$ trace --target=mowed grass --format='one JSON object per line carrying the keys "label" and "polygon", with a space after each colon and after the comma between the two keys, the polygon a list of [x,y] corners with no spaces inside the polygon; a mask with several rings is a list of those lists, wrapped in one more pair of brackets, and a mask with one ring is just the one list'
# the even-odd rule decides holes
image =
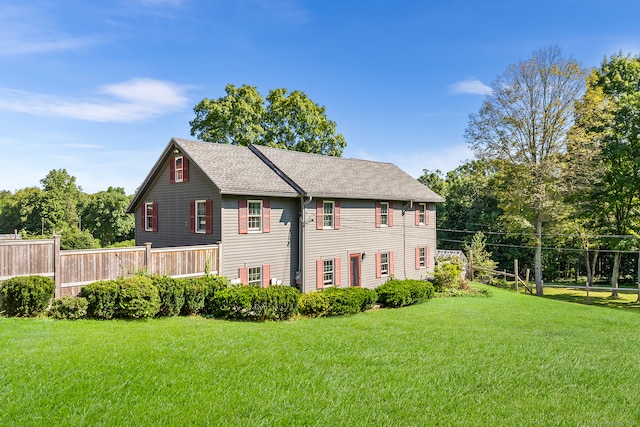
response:
{"label": "mowed grass", "polygon": [[418,426],[433,425],[516,426],[637,425],[640,421],[637,393],[640,380],[640,313],[573,304],[493,289],[491,298],[445,298],[406,308],[373,311],[350,317],[296,320],[282,323],[240,323],[197,318],[177,318],[146,321],[65,321],[0,318],[0,426],[56,425],[163,426],[209,425],[232,426]]}
{"label": "mowed grass", "polygon": [[582,304],[587,304],[622,309],[632,309],[637,311],[640,307],[640,302],[638,302],[638,290],[631,288],[621,288],[616,298],[611,297],[611,291],[599,291],[595,288],[591,288],[589,292],[589,299],[586,295],[586,290],[566,288],[545,288],[544,293],[545,298],[549,298],[557,300]]}

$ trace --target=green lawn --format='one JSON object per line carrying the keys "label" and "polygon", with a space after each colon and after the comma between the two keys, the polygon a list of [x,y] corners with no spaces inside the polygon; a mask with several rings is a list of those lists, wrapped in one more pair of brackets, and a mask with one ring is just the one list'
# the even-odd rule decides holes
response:
{"label": "green lawn", "polygon": [[0,425],[100,425],[135,426],[194,425],[255,426],[261,425],[376,426],[474,425],[483,426],[637,425],[640,421],[637,393],[640,377],[640,312],[572,304],[493,289],[491,298],[447,298],[396,310],[379,310],[344,318],[305,319],[279,323],[238,323],[195,318],[177,318],[146,321],[65,321],[0,318]]}

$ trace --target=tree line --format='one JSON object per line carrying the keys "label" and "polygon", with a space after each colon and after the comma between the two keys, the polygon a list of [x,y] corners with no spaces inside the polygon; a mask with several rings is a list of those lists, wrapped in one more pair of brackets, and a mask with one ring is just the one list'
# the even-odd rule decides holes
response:
{"label": "tree line", "polygon": [[637,273],[640,224],[640,57],[617,53],[605,58],[599,67],[586,71],[573,59],[564,57],[556,45],[535,52],[531,58],[510,66],[495,80],[478,113],[470,115],[465,137],[476,157],[448,173],[426,170],[419,180],[447,198],[447,202],[437,207],[439,248],[459,247],[470,242],[474,231],[483,232],[497,262],[504,268],[512,268],[514,259],[533,267],[537,293],[542,295],[544,275],[552,279],[584,275],[591,285],[598,275],[609,275],[612,287],[618,288],[621,270]]}
{"label": "tree line", "polygon": [[18,231],[23,238],[50,238],[55,234],[61,235],[61,249],[81,249],[96,248],[121,244],[133,244],[135,225],[134,216],[125,212],[132,196],[126,194],[122,187],[110,187],[106,190],[91,194],[85,193],[76,183],[76,178],[72,176],[64,169],[52,170],[40,181],[41,187],[29,187],[17,190],[13,193],[5,190],[0,192],[0,234],[9,234]]}

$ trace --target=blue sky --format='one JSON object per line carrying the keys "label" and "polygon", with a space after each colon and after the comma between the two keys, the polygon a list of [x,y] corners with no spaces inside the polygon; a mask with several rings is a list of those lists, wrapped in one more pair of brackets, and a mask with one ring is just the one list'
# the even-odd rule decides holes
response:
{"label": "blue sky", "polygon": [[336,122],[348,145],[343,156],[393,162],[417,178],[424,169],[452,170],[471,156],[463,137],[469,114],[477,112],[490,83],[511,64],[530,57],[535,50],[555,43],[585,67],[598,66],[605,56],[618,52],[640,54],[640,3],[629,1],[598,2],[566,0],[528,2],[500,1],[331,1],[273,0],[202,1],[190,0],[108,0],[91,2],[82,0],[0,0],[0,148],[4,165],[0,172],[0,189],[12,190],[35,185],[52,169],[66,168],[87,193],[118,185],[133,193],[172,136],[190,138],[189,125],[194,107],[201,99],[222,97],[226,83],[254,85],[264,96],[274,87],[305,91],[312,100],[326,107],[328,117]]}

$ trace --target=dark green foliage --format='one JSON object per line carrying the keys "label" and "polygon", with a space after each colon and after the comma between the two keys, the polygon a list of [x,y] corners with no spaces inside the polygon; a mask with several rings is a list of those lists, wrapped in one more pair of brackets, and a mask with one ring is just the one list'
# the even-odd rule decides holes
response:
{"label": "dark green foliage", "polygon": [[213,312],[214,317],[225,319],[246,319],[250,318],[254,299],[256,299],[259,288],[251,286],[234,286],[214,293],[212,300]]}
{"label": "dark green foliage", "polygon": [[298,312],[298,304],[300,293],[296,288],[288,286],[277,285],[264,288],[259,288],[252,306],[253,310],[253,315],[256,320],[288,320]]}
{"label": "dark green foliage", "polygon": [[55,289],[55,284],[53,280],[47,277],[41,276],[18,276],[2,282],[0,289],[2,306],[2,310],[9,316],[33,316],[44,312],[53,296]]}
{"label": "dark green foliage", "polygon": [[320,290],[300,295],[299,304],[299,311],[301,315],[312,317],[323,317],[327,315],[330,305],[328,295]]}
{"label": "dark green foliage", "polygon": [[54,300],[50,309],[49,310],[49,315],[56,319],[63,319],[76,320],[85,317],[87,313],[88,303],[87,299],[82,297],[63,296],[63,297]]}
{"label": "dark green foliage", "polygon": [[88,305],[87,316],[100,319],[111,319],[116,315],[116,311],[120,288],[119,283],[115,280],[105,280],[91,283],[81,288],[79,296],[87,299]]}
{"label": "dark green foliage", "polygon": [[136,319],[143,318],[152,318],[157,314],[160,307],[160,299],[158,289],[153,285],[153,281],[150,278],[142,276],[133,276],[131,277],[116,279],[120,287],[119,293],[117,313],[119,317]]}
{"label": "dark green foliage", "polygon": [[299,291],[295,288],[287,286],[272,286],[264,288],[249,286],[237,286],[221,289],[213,294],[212,301],[213,315],[218,318],[240,320],[257,320],[261,321],[272,320],[286,320],[291,318],[298,310]]}
{"label": "dark green foliage", "polygon": [[217,291],[228,288],[231,286],[229,279],[225,276],[207,275],[193,279],[202,285],[205,291],[205,295],[204,306],[201,313],[208,315],[212,315],[214,310],[213,303],[213,297]]}
{"label": "dark green foliage", "polygon": [[184,284],[179,280],[166,276],[160,276],[156,275],[151,277],[152,280],[158,291],[160,299],[160,307],[158,312],[158,316],[178,316],[185,302],[185,295]]}
{"label": "dark green foliage", "polygon": [[434,290],[433,286],[430,282],[418,280],[392,280],[384,284],[376,289],[381,304],[388,307],[399,307],[424,302],[433,296]]}
{"label": "dark green foliage", "polygon": [[439,260],[434,272],[434,285],[438,291],[448,288],[462,288],[466,286],[466,281],[462,276],[463,269],[461,261],[458,257],[451,257]]}
{"label": "dark green foliage", "polygon": [[203,309],[205,305],[205,301],[209,289],[206,283],[189,278],[179,279],[184,288],[184,296],[185,300],[181,312],[181,314],[186,316],[199,314]]}

